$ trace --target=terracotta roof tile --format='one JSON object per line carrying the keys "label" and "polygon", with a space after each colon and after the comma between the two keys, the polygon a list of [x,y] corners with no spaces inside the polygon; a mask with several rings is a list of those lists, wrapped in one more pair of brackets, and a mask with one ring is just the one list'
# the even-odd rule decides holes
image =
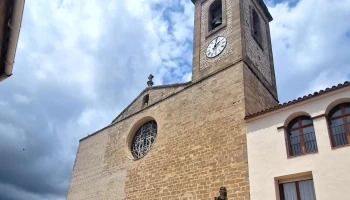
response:
{"label": "terracotta roof tile", "polygon": [[263,114],[277,110],[281,108],[288,107],[286,106],[292,105],[298,103],[302,101],[309,100],[307,99],[313,98],[322,94],[323,94],[336,90],[349,86],[350,86],[350,82],[346,81],[346,82],[330,87],[332,88],[327,88],[318,92],[314,92],[313,94],[306,95],[302,97],[300,97],[291,101],[283,103],[273,107],[260,111],[256,113],[251,114],[246,116],[245,119],[250,119]]}

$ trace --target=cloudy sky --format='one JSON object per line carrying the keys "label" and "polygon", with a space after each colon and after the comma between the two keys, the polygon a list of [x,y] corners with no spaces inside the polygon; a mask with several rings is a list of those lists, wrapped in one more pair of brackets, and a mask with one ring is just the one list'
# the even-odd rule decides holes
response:
{"label": "cloudy sky", "polygon": [[[151,72],[155,77],[155,85],[190,81],[193,31],[193,6],[191,0],[27,0],[23,20],[14,69],[14,75],[0,84],[0,200],[64,200],[68,187],[79,139],[109,124],[146,86],[147,77]],[[280,101],[284,102],[303,95],[350,79],[350,0],[294,0],[286,1],[267,0],[266,2],[274,19],[271,26],[277,82]]]}

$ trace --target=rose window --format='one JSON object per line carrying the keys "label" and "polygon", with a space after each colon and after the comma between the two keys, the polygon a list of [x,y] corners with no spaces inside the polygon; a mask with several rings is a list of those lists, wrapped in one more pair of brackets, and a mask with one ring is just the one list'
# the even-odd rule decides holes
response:
{"label": "rose window", "polygon": [[150,149],[152,145],[155,140],[157,133],[157,125],[155,121],[149,121],[141,126],[134,135],[131,146],[131,152],[133,156],[135,159],[139,159],[145,156]]}

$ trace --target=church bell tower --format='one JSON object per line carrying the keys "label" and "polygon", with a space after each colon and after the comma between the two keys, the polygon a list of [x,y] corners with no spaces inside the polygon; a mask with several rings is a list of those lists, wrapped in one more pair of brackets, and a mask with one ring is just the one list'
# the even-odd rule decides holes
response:
{"label": "church bell tower", "polygon": [[274,68],[269,23],[273,19],[263,1],[264,0],[191,0],[195,5],[194,38],[192,81],[196,82],[229,67],[233,67],[237,64],[243,62],[245,67],[249,68],[249,73],[253,74],[257,82],[261,83],[271,96],[277,101],[277,93]]}

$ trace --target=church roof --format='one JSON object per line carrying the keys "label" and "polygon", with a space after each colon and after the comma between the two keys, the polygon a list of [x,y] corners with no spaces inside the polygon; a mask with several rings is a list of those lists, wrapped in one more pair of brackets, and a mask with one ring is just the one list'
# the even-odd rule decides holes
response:
{"label": "church roof", "polygon": [[[112,124],[130,115],[134,114],[139,111],[142,109],[139,109],[136,111],[129,113],[128,111],[131,106],[146,93],[154,90],[163,89],[180,88],[181,91],[181,88],[190,84],[191,82],[190,80],[189,82],[183,83],[168,84],[164,85],[154,86],[147,87],[130,103],[115,119],[110,123]],[[171,96],[172,93],[169,93],[169,94],[163,97],[163,99],[159,99],[155,102],[153,103],[157,103],[157,102],[162,100],[168,96]],[[176,92],[175,90],[174,92]],[[124,115],[126,116],[123,116]]]}
{"label": "church roof", "polygon": [[[178,90],[181,90],[186,87],[190,85],[192,82],[191,81],[183,83],[169,84],[156,86],[146,87],[130,104],[113,120],[110,124],[99,130],[91,134],[89,134],[78,141],[82,141],[106,129],[112,126],[116,123],[118,122],[134,115],[143,110],[141,109],[140,109],[134,112],[128,113],[126,114],[128,115],[123,116],[133,104],[145,94],[151,91],[159,89],[168,89],[181,88]],[[151,105],[150,106],[154,105],[163,100],[170,97],[171,96],[176,93],[176,91],[173,93],[171,93],[163,98],[164,99],[159,99],[159,100],[155,102]]]}
{"label": "church roof", "polygon": [[250,119],[264,114],[267,113],[295,104],[324,94],[327,93],[340,89],[345,87],[350,86],[350,82],[346,81],[347,82],[333,86],[330,88],[326,88],[325,90],[321,90],[312,94],[306,95],[302,97],[300,97],[291,101],[283,103],[284,104],[279,104],[276,106],[260,111],[256,113],[251,114],[246,116],[245,119]]}

